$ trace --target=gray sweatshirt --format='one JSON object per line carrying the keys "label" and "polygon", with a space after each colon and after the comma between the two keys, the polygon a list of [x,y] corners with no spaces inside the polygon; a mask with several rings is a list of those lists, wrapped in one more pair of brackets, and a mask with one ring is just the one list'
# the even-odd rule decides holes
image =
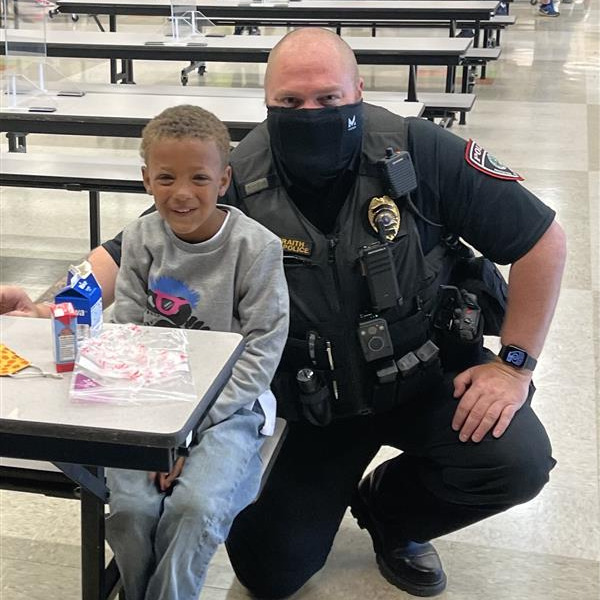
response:
{"label": "gray sweatshirt", "polygon": [[[268,390],[283,350],[288,328],[289,299],[283,267],[281,240],[271,232],[233,207],[218,206],[229,213],[219,232],[209,240],[194,245],[176,237],[157,212],[139,218],[124,230],[122,260],[116,284],[114,322],[233,332],[243,334],[245,349],[234,366],[231,378],[210,411],[208,421],[202,428],[222,421],[242,407],[250,404]],[[274,414],[267,414],[267,422],[274,418]],[[261,403],[271,413],[275,407],[270,408]]]}

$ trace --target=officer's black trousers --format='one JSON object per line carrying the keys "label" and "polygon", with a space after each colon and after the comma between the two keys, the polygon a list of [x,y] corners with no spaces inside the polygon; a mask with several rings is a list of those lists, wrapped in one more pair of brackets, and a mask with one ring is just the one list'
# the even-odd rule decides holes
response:
{"label": "officer's black trousers", "polygon": [[260,498],[237,517],[227,541],[227,549],[237,577],[256,597],[266,599],[285,598],[298,589],[324,565],[342,518],[364,471],[381,446],[387,445],[402,449],[403,453],[378,467],[377,495],[373,507],[399,539],[426,541],[456,530],[533,498],[547,482],[549,472],[555,464],[546,432],[527,402],[515,416],[506,433],[499,440],[487,435],[480,443],[461,443],[450,425],[458,401],[452,397],[452,380],[450,376],[433,396],[381,415],[343,420],[323,428],[304,423],[290,423],[289,433]]}

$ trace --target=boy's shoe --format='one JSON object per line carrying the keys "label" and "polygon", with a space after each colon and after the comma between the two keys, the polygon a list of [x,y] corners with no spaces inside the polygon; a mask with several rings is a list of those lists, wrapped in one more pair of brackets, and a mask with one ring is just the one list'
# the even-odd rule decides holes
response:
{"label": "boy's shoe", "polygon": [[558,17],[560,13],[555,9],[553,1],[547,4],[542,4],[539,8],[539,14],[544,16],[553,17]]}
{"label": "boy's shoe", "polygon": [[416,596],[427,597],[440,594],[446,588],[446,577],[439,556],[431,543],[423,543],[394,539],[383,523],[377,521],[369,506],[369,501],[373,472],[359,482],[357,491],[351,505],[351,511],[359,526],[368,531],[372,539],[378,565],[381,573],[388,582],[402,590]]}
{"label": "boy's shoe", "polygon": [[473,38],[475,35],[475,31],[472,29],[462,29],[457,35],[456,37],[461,38]]}

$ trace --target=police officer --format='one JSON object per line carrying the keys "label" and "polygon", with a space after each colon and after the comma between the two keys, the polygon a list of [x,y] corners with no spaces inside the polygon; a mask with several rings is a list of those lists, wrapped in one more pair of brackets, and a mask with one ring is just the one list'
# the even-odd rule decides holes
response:
{"label": "police officer", "polygon": [[[237,517],[226,545],[238,579],[259,598],[284,598],[298,589],[323,566],[347,506],[371,535],[380,571],[390,583],[417,596],[431,596],[442,592],[447,581],[439,557],[429,541],[533,498],[547,481],[554,463],[547,435],[529,405],[532,370],[542,346],[557,299],[565,254],[563,233],[550,210],[517,182],[520,177],[473,142],[466,142],[423,119],[403,119],[361,101],[362,84],[353,53],[339,37],[320,29],[299,29],[287,35],[272,51],[264,80],[268,119],[241,142],[232,155],[235,202],[282,238],[291,303],[290,339],[274,385],[282,414],[296,416],[261,498]],[[378,361],[367,362],[357,340],[362,311],[374,312],[360,266],[360,249],[378,241],[367,215],[371,199],[386,191],[376,165],[388,147],[409,152],[416,171],[417,188],[411,196],[415,211],[404,205],[398,233],[390,244],[397,269],[401,306],[384,311],[396,359],[428,340],[422,328],[432,288],[443,276],[443,236],[456,233],[496,263],[511,264],[508,308],[501,335],[505,359],[479,352],[477,360],[439,378],[430,372],[413,385],[396,373],[395,402],[389,409],[386,386],[378,381]],[[295,378],[303,365],[320,374],[329,394],[329,411],[315,413]],[[404,451],[358,481],[371,460],[384,443]],[[526,352],[520,365],[504,361],[517,348]],[[377,412],[379,398],[389,410]]]}
{"label": "police officer", "polygon": [[[325,30],[307,28],[291,32],[271,51],[264,84],[269,117],[232,152],[234,179],[229,200],[281,236],[291,303],[290,338],[274,383],[281,414],[290,419],[289,432],[260,498],[237,517],[226,544],[237,578],[258,598],[285,598],[297,590],[324,565],[347,506],[371,536],[380,572],[390,583],[416,596],[434,596],[446,587],[446,576],[432,540],[533,498],[546,483],[554,462],[546,433],[531,408],[531,377],[555,308],[565,257],[564,235],[551,210],[517,182],[521,178],[472,141],[467,142],[422,119],[403,119],[361,101],[363,85],[352,51],[337,35]],[[465,312],[461,313],[455,338],[446,349],[447,335],[435,331],[437,291],[441,284],[451,284],[464,249],[455,238],[459,236],[496,263],[511,264],[507,308],[501,331],[501,357],[482,350],[479,343],[461,346]],[[384,194],[393,188],[380,163],[389,147],[391,158],[411,156],[417,187],[409,196],[391,199]],[[90,255],[107,303],[111,301],[120,250],[118,237]],[[371,250],[382,250],[386,298],[391,294],[394,306],[380,299],[378,279],[369,273]],[[390,445],[404,451],[360,479],[381,445]],[[18,304],[13,289],[0,305]],[[376,218],[382,205],[387,217],[382,229]],[[35,311],[20,298],[25,313]],[[452,330],[454,305],[447,326]]]}

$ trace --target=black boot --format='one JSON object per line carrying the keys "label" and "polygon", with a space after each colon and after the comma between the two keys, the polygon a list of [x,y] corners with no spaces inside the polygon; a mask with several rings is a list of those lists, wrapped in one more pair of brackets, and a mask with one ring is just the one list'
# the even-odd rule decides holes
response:
{"label": "black boot", "polygon": [[446,588],[446,577],[439,556],[431,543],[419,543],[406,540],[400,540],[391,535],[383,523],[377,520],[369,505],[372,483],[372,472],[361,480],[351,506],[351,511],[361,528],[367,529],[372,539],[377,561],[380,571],[387,581],[404,591],[416,596],[426,597],[440,594]]}

